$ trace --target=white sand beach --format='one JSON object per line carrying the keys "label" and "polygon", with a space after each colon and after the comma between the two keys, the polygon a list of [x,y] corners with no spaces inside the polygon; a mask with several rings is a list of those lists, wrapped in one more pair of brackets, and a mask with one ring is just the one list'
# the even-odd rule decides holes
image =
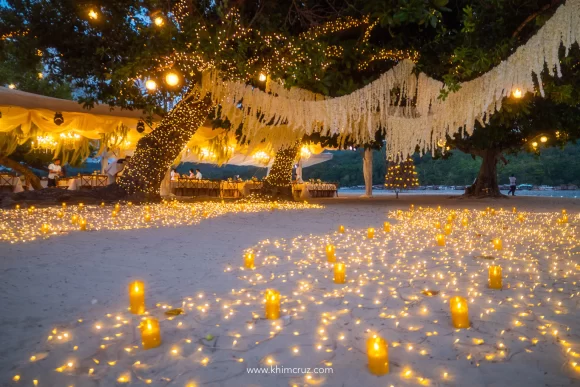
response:
{"label": "white sand beach", "polygon": [[[441,196],[403,195],[399,198],[383,197],[373,199],[339,198],[316,201],[325,208],[262,211],[251,213],[223,213],[186,226],[122,230],[77,231],[24,243],[0,242],[0,385],[47,386],[293,386],[319,385],[334,386],[444,385],[457,386],[559,386],[580,384],[580,340],[580,216],[580,199],[517,197],[506,200],[450,199]],[[139,317],[128,313],[127,285],[136,278],[145,281],[147,311],[160,320],[162,345],[147,351],[140,349]],[[389,344],[390,374],[376,377],[367,371],[366,339],[374,333],[385,338]],[[470,329],[454,330],[450,321],[448,298],[459,294],[469,300]],[[246,368],[272,366],[299,368],[332,367],[332,374],[249,374]],[[270,287],[281,292],[282,319],[263,320],[263,292]],[[327,264],[324,249],[327,243],[335,244],[338,260],[347,263],[347,284],[334,284],[331,265]],[[434,221],[445,223],[451,209],[457,214],[445,248],[434,244]],[[487,289],[487,267],[491,263],[503,266],[503,290]],[[242,269],[244,251],[256,252],[256,270]],[[490,239],[502,238],[504,250],[494,251]],[[169,317],[163,313],[171,308],[183,308],[183,315]],[[561,225],[555,222],[566,208],[569,222]],[[441,292],[430,298],[421,294],[425,288]],[[494,216],[480,213],[489,205],[498,211]],[[526,217],[521,223],[512,212],[513,206]],[[368,226],[376,228],[374,239],[366,238]],[[390,234],[382,231],[385,220],[393,224]],[[347,230],[342,234],[335,232],[341,223]],[[460,224],[463,216],[469,219],[468,227]]]}

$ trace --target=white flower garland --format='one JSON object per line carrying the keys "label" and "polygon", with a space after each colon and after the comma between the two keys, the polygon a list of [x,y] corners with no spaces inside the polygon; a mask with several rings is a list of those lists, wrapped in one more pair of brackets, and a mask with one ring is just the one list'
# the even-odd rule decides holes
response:
{"label": "white flower garland", "polygon": [[[243,135],[251,142],[267,141],[279,147],[286,146],[308,134],[319,132],[323,135],[338,135],[341,142],[348,136],[360,145],[373,141],[377,130],[384,129],[389,154],[411,155],[418,144],[423,152],[435,149],[438,141],[463,128],[467,134],[472,134],[476,120],[485,124],[491,115],[501,107],[502,98],[509,96],[516,87],[523,93],[535,90],[534,73],[539,79],[545,65],[551,76],[562,76],[558,53],[562,44],[567,55],[572,44],[580,42],[580,0],[567,0],[529,41],[499,65],[474,80],[462,83],[459,91],[452,93],[444,100],[437,99],[444,84],[422,73],[417,76],[412,73],[415,64],[408,60],[403,61],[382,75],[375,81],[348,95],[335,98],[326,98],[306,90],[295,88],[289,90],[276,83],[268,83],[270,94],[243,83],[222,80],[215,70],[204,73],[202,79],[202,94],[210,93],[215,103],[220,105],[222,116],[227,117],[234,126],[243,125]],[[391,90],[400,89],[400,96],[394,100],[391,96]],[[539,93],[544,96],[542,83],[538,82]],[[410,100],[415,100],[415,106],[411,105]]]}

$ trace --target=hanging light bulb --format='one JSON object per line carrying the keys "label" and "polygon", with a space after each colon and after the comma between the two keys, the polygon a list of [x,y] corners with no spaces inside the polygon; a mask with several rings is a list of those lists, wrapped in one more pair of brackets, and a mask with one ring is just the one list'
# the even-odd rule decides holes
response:
{"label": "hanging light bulb", "polygon": [[522,96],[522,91],[518,88],[517,88],[512,92],[512,96],[517,99],[521,98]]}
{"label": "hanging light bulb", "polygon": [[259,76],[259,81],[263,82],[266,81],[267,77],[264,73],[260,73]]}
{"label": "hanging light bulb", "polygon": [[175,86],[179,84],[179,77],[177,73],[173,72],[169,72],[166,76],[165,79],[166,83],[170,86]]}
{"label": "hanging light bulb", "polygon": [[540,139],[540,140],[542,143],[546,143],[548,139],[546,136],[542,136]]}
{"label": "hanging light bulb", "polygon": [[157,82],[151,79],[149,80],[147,80],[145,84],[146,88],[150,91],[155,91],[157,88]]}
{"label": "hanging light bulb", "polygon": [[532,145],[532,147],[536,148],[538,145],[538,143],[537,142],[533,142]]}
{"label": "hanging light bulb", "polygon": [[164,24],[164,19],[160,16],[158,16],[154,18],[154,24],[159,27],[163,26]]}
{"label": "hanging light bulb", "polygon": [[89,18],[94,20],[98,19],[98,14],[95,10],[91,9],[88,14]]}

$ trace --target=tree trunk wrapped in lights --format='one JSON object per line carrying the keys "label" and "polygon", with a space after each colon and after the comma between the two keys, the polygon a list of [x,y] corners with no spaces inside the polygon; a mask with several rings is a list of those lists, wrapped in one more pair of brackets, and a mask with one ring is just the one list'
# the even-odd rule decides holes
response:
{"label": "tree trunk wrapped in lights", "polygon": [[158,197],[161,182],[168,169],[175,160],[191,138],[207,117],[212,106],[211,100],[208,95],[202,100],[198,99],[199,95],[196,91],[188,95],[163,119],[158,127],[150,133],[139,140],[134,154],[125,168],[119,182],[119,186],[130,196],[153,198]]}
{"label": "tree trunk wrapped in lights", "polygon": [[264,179],[263,194],[275,197],[283,197],[287,199],[292,199],[292,172],[293,166],[300,148],[301,142],[296,142],[294,145],[280,150],[276,153],[273,165],[268,176]]}
{"label": "tree trunk wrapped in lights", "polygon": [[412,158],[408,157],[405,161],[397,162],[390,161],[385,180],[385,185],[386,189],[391,189],[395,191],[397,199],[399,192],[404,189],[407,189],[418,186],[419,183]]}

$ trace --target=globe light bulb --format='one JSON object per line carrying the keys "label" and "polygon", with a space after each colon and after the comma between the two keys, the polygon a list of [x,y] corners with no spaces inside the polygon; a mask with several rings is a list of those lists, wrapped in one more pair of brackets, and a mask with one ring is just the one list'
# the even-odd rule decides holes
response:
{"label": "globe light bulb", "polygon": [[154,21],[155,25],[159,27],[163,26],[164,22],[164,19],[161,17],[159,16],[154,19]]}
{"label": "globe light bulb", "polygon": [[521,98],[522,96],[522,91],[518,88],[516,88],[512,93],[513,97],[517,99]]}
{"label": "globe light bulb", "polygon": [[259,81],[263,82],[266,81],[267,77],[264,73],[260,73],[259,77]]}
{"label": "globe light bulb", "polygon": [[98,19],[98,14],[95,10],[91,9],[88,14],[89,18],[94,20]]}
{"label": "globe light bulb", "polygon": [[153,80],[149,79],[151,80],[147,80],[145,84],[146,88],[150,91],[155,91],[157,88],[157,83]]}
{"label": "globe light bulb", "polygon": [[172,72],[171,72],[167,74],[165,79],[166,83],[170,86],[175,86],[179,84],[179,77],[176,73]]}
{"label": "globe light bulb", "polygon": [[532,145],[535,149],[538,145],[538,143],[537,142],[533,142]]}
{"label": "globe light bulb", "polygon": [[542,136],[540,139],[540,140],[542,143],[546,143],[548,139],[546,136]]}

